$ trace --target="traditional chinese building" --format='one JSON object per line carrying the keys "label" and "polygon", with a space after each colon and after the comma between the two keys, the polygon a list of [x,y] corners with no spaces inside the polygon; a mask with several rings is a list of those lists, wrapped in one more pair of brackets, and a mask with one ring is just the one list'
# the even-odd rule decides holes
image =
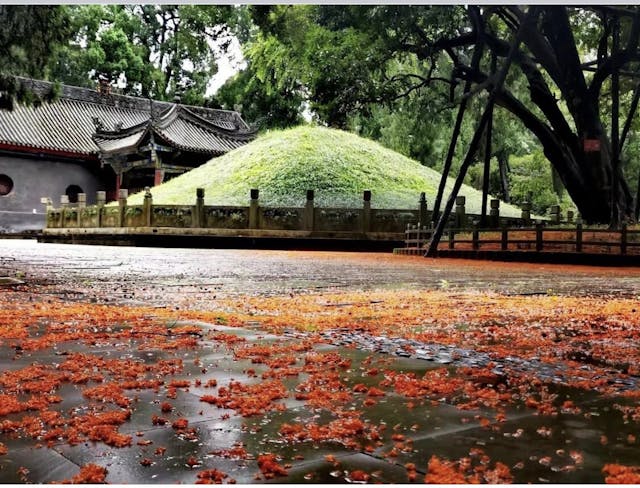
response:
{"label": "traditional chinese building", "polygon": [[[89,204],[94,202],[96,190],[105,190],[109,199],[115,199],[118,188],[126,188],[133,192],[148,186],[153,186],[202,164],[213,157],[219,156],[252,140],[256,135],[237,112],[198,107],[115,94],[106,89],[88,89],[62,85],[54,101],[37,105],[17,105],[13,111],[0,110],[0,232],[42,228],[44,224],[44,210],[40,199],[45,196],[57,202],[61,195],[67,194],[71,203],[77,200],[78,193],[85,193]],[[50,82],[21,79],[34,93],[46,98],[55,89]]]}

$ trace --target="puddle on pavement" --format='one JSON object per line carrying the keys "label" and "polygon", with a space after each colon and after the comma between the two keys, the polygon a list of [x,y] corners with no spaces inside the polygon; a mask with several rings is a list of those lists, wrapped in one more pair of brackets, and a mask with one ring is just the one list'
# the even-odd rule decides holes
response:
{"label": "puddle on pavement", "polygon": [[[385,440],[368,454],[349,449],[334,441],[290,443],[283,440],[278,431],[284,423],[326,423],[336,418],[323,409],[315,410],[293,396],[293,388],[308,375],[282,380],[290,392],[289,398],[282,400],[287,410],[268,412],[261,416],[244,418],[227,409],[222,409],[199,401],[200,396],[216,391],[195,383],[215,379],[220,387],[232,381],[241,381],[246,384],[257,383],[267,366],[233,358],[227,345],[203,338],[199,349],[180,351],[184,371],[165,379],[190,380],[189,388],[177,388],[177,398],[168,400],[165,388],[129,392],[134,399],[131,418],[118,431],[133,435],[133,446],[115,449],[101,443],[87,442],[74,446],[59,441],[51,448],[34,448],[35,441],[0,435],[0,439],[9,449],[9,454],[0,457],[0,482],[21,482],[17,469],[22,466],[30,471],[25,477],[29,482],[44,483],[69,478],[77,472],[73,468],[92,462],[108,467],[107,481],[111,483],[194,483],[199,470],[217,468],[240,483],[254,483],[268,480],[254,478],[259,472],[255,459],[231,460],[212,455],[213,451],[230,448],[240,442],[254,456],[267,452],[277,455],[283,465],[288,463],[289,476],[275,478],[277,482],[345,483],[353,471],[360,470],[371,476],[370,482],[407,482],[406,463],[415,463],[419,479],[423,479],[431,455],[455,460],[468,456],[473,449],[481,449],[493,462],[500,461],[511,467],[515,482],[577,483],[602,481],[601,468],[605,462],[635,463],[638,449],[627,441],[640,433],[637,423],[624,423],[620,412],[612,408],[613,400],[600,399],[593,393],[561,388],[561,399],[571,396],[573,402],[583,409],[580,415],[539,416],[524,407],[505,408],[506,421],[480,428],[477,418],[485,416],[490,419],[496,413],[493,409],[461,410],[445,402],[417,401],[410,408],[409,400],[394,393],[392,388],[372,406],[363,406],[364,394],[356,394],[342,408],[362,411],[362,420],[374,425],[386,427]],[[448,367],[428,361],[320,344],[314,350],[327,352],[338,351],[341,358],[351,360],[349,370],[340,371],[340,377],[350,391],[354,385],[377,386],[383,378],[381,372],[387,370],[423,375],[429,369]],[[51,354],[50,350],[29,353],[3,363],[12,369],[34,363],[59,364],[69,352],[88,350],[84,344],[66,343],[57,347],[63,354]],[[136,351],[133,343],[122,346],[91,348],[91,354],[153,362],[173,355],[159,350]],[[239,335],[248,344],[286,343],[286,339],[253,330],[214,326],[213,329]],[[52,408],[64,413],[87,402],[78,386],[65,385],[57,391],[65,400]],[[185,418],[197,434],[194,438],[182,438],[169,424],[179,418]],[[396,443],[389,438],[391,433],[400,434],[413,443],[410,449],[393,452]],[[164,426],[153,426],[151,419],[154,414],[166,416],[170,423]],[[174,409],[162,415],[159,404],[168,401]],[[582,462],[576,463],[570,455],[572,451],[580,452]],[[162,456],[154,454],[157,446],[168,449]],[[329,454],[337,457],[337,464],[325,460]],[[255,370],[255,377],[247,378],[248,369]],[[362,446],[373,444],[362,437]],[[602,436],[611,441],[603,446]]]}

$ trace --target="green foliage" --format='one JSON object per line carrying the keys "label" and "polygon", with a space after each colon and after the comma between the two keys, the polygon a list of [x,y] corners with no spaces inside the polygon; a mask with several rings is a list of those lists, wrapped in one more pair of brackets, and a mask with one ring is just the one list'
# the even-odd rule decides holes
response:
{"label": "green foliage", "polygon": [[59,46],[67,40],[71,33],[68,27],[68,19],[66,7],[62,6],[28,5],[0,5],[0,23],[2,27],[0,31],[0,108],[11,109],[16,101],[24,103],[38,103],[42,102],[28,87],[17,82],[11,75],[19,75],[37,78],[43,78],[46,64],[48,60]]}
{"label": "green foliage", "polygon": [[511,190],[511,200],[514,205],[519,205],[526,201],[531,201],[533,213],[544,216],[552,205],[560,204],[564,210],[573,209],[574,206],[568,196],[561,200],[553,190],[551,166],[541,151],[536,151],[528,155],[522,156],[513,156],[508,159],[511,170],[509,179]]}
{"label": "green foliage", "polygon": [[48,59],[59,44],[64,42],[70,34],[67,24],[68,20],[66,7],[60,6],[26,5],[0,5],[0,22],[2,26],[0,30],[0,73],[18,75],[32,76],[36,77],[41,76]]}
{"label": "green foliage", "polygon": [[216,98],[223,108],[231,110],[239,110],[242,114],[244,119],[257,125],[262,129],[286,128],[303,123],[301,114],[303,102],[303,96],[294,82],[289,86],[283,86],[277,91],[268,88],[269,83],[265,83],[253,70],[254,65],[250,64],[226,83],[216,92]]}
{"label": "green foliage", "polygon": [[[376,208],[416,208],[420,192],[426,192],[428,201],[432,204],[440,177],[438,173],[372,141],[338,130],[306,126],[287,130],[268,132],[249,144],[210,161],[204,165],[171,180],[151,190],[156,204],[192,204],[197,187],[205,187],[205,200],[208,205],[248,205],[250,188],[259,188],[261,206],[304,206],[306,189],[316,190],[316,205],[326,207],[361,207],[363,190],[372,190],[372,206]],[[461,191],[467,198],[467,212],[479,213],[481,194],[465,185]],[[503,215],[520,216],[520,210],[505,203],[501,208]],[[133,205],[142,203],[143,193],[130,196],[129,202]],[[452,181],[448,182],[448,189],[452,188]]]}
{"label": "green foliage", "polygon": [[205,5],[185,5],[169,6],[148,4],[150,5],[76,5],[68,6],[75,38],[73,42],[61,48],[50,64],[51,77],[67,83],[83,86],[92,86],[101,74],[111,80],[124,82],[124,93],[171,100],[177,92],[191,103],[203,103],[207,85],[217,70],[216,56],[213,44],[224,50],[229,46],[231,28],[237,21],[240,8],[229,6]]}

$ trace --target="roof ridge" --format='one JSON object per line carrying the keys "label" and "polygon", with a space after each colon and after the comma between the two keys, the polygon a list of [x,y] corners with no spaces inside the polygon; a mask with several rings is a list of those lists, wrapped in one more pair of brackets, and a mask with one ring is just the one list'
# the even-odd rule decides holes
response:
{"label": "roof ridge", "polygon": [[[60,83],[62,91],[61,98],[69,99],[121,108],[137,110],[150,113],[152,105],[160,110],[154,116],[160,116],[175,103],[171,102],[159,100],[131,95],[112,93],[107,94],[101,93],[94,89],[86,87],[79,87]],[[235,122],[239,119],[244,125],[248,127],[237,111],[210,108],[202,106],[188,105],[179,104],[184,107],[205,113],[215,114],[222,119]],[[56,82],[18,76],[14,76],[20,83],[30,85],[29,87],[40,96],[50,94]]]}

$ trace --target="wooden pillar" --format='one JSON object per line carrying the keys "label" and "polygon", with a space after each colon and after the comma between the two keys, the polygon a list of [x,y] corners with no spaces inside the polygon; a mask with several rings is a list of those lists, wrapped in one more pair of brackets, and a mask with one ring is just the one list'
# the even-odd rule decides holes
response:
{"label": "wooden pillar", "polygon": [[536,243],[536,251],[540,252],[541,251],[543,250],[543,224],[539,223],[537,223],[535,227]]}
{"label": "wooden pillar", "polygon": [[550,210],[550,214],[551,222],[556,225],[560,224],[560,223],[562,219],[562,215],[561,210],[559,205],[552,205]]}
{"label": "wooden pillar", "polygon": [[474,222],[473,226],[472,235],[472,249],[474,250],[478,250],[479,248],[479,233],[478,224]]}
{"label": "wooden pillar", "polygon": [[531,210],[532,206],[530,202],[526,201],[521,204],[521,218],[523,222],[524,225],[526,226],[530,225],[531,221]]}
{"label": "wooden pillar", "polygon": [[582,252],[583,230],[582,223],[578,223],[576,226],[576,242],[575,246],[576,248],[576,252]]}
{"label": "wooden pillar", "polygon": [[508,250],[508,229],[505,225],[501,230],[501,250],[504,251]]}
{"label": "wooden pillar", "polygon": [[165,170],[161,168],[156,168],[154,172],[154,186],[157,186],[163,183],[165,174]]}
{"label": "wooden pillar", "polygon": [[121,172],[117,172],[116,175],[116,184],[115,191],[116,199],[120,193],[120,191],[123,179],[123,173]]}

